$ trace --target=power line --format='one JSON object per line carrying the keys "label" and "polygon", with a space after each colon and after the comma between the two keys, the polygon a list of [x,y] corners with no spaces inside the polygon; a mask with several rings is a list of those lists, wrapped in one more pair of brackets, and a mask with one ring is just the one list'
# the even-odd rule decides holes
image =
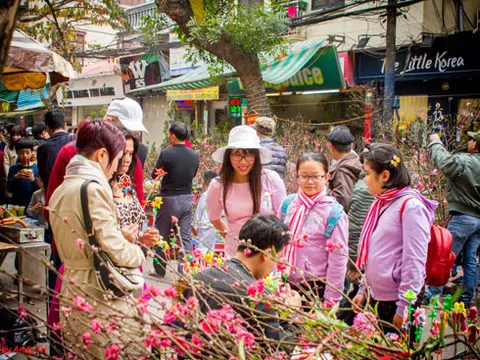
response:
{"label": "power line", "polygon": [[321,17],[316,17],[308,19],[301,21],[303,19],[307,16],[298,17],[291,20],[299,19],[299,21],[292,22],[288,27],[296,27],[320,23],[348,16],[354,16],[371,12],[383,10],[387,10],[393,7],[398,9],[404,7],[412,5],[424,0],[410,0],[392,5],[384,5],[371,8],[355,10],[350,12]]}

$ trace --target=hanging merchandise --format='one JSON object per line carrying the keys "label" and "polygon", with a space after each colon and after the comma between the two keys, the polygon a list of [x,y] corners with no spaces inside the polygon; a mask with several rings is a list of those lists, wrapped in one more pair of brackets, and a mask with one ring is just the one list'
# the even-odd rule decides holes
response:
{"label": "hanging merchandise", "polygon": [[254,125],[259,116],[259,115],[256,111],[252,110],[253,111],[249,111],[249,112],[245,117],[247,125]]}

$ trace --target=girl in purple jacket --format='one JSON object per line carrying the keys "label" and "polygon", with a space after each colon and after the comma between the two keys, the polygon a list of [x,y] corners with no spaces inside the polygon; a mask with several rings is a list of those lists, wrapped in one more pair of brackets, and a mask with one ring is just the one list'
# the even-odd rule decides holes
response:
{"label": "girl in purple jacket", "polygon": [[[434,219],[434,213],[437,203],[427,199],[410,187],[411,179],[399,150],[390,144],[372,144],[369,151],[362,153],[367,187],[375,199],[365,218],[358,248],[357,266],[365,271],[366,285],[370,288],[373,306],[378,303],[378,314],[380,319],[393,324],[397,329],[401,329],[405,307],[408,306],[408,301],[402,296],[411,288],[418,296],[424,285],[428,243],[430,239],[430,229]],[[364,287],[353,300],[354,304],[362,308],[365,304]],[[391,327],[383,330],[392,331]]]}
{"label": "girl in purple jacket", "polygon": [[[293,267],[289,279],[293,287],[301,291],[308,297],[311,290],[321,300],[333,304],[341,300],[342,296],[348,259],[348,218],[343,211],[329,239],[325,236],[328,218],[336,201],[333,197],[326,196],[326,184],[329,172],[328,161],[322,153],[307,153],[300,157],[296,166],[297,178],[299,189],[297,194],[288,207],[283,220],[289,227],[292,233],[291,242],[284,251],[285,261]],[[325,281],[327,285],[325,290]]]}

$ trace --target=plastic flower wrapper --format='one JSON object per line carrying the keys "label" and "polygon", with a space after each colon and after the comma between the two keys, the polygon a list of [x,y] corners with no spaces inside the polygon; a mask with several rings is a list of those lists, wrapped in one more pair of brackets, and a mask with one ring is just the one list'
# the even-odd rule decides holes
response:
{"label": "plastic flower wrapper", "polygon": [[275,275],[269,274],[264,280],[264,282],[266,289],[272,292],[277,293],[282,283],[278,274],[273,274]]}
{"label": "plastic flower wrapper", "polygon": [[403,296],[407,300],[411,303],[412,303],[417,300],[417,295],[415,293],[411,288],[410,290],[406,291]]}
{"label": "plastic flower wrapper", "polygon": [[467,313],[465,308],[465,304],[462,302],[455,302],[452,317],[452,324],[455,331],[467,332],[467,326],[466,317]]}

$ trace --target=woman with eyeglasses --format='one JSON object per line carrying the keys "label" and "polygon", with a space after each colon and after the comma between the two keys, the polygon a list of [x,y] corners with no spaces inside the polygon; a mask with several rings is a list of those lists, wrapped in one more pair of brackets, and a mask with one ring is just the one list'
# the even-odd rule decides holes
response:
{"label": "woman with eyeglasses", "polygon": [[207,194],[207,210],[210,221],[225,239],[225,252],[227,256],[233,256],[236,252],[238,244],[238,238],[241,227],[255,214],[276,214],[287,193],[283,181],[276,172],[266,169],[262,169],[262,163],[267,163],[271,160],[272,154],[269,150],[261,147],[259,139],[254,129],[245,125],[241,125],[234,128],[230,131],[228,145],[215,151],[211,158],[222,165],[220,176],[211,181]]}
{"label": "woman with eyeglasses", "polygon": [[297,194],[293,194],[284,200],[279,216],[289,227],[292,234],[291,241],[284,251],[284,261],[290,265],[290,274],[288,280],[294,288],[305,295],[310,307],[314,301],[320,300],[329,305],[333,305],[341,300],[348,260],[348,219],[343,209],[334,198],[326,195],[326,185],[329,175],[329,168],[328,161],[322,153],[306,153],[299,158],[296,165],[297,179],[299,187]]}

